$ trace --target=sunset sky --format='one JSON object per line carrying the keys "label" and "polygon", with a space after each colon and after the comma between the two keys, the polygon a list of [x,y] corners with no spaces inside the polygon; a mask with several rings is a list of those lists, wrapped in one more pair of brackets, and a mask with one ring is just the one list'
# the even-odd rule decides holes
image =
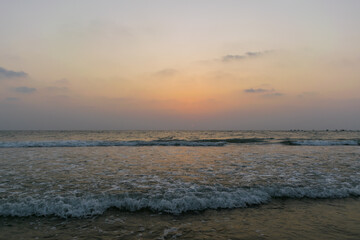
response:
{"label": "sunset sky", "polygon": [[249,1],[233,0],[151,0],[96,1],[0,0],[0,129],[90,129],[201,129],[228,130],[265,129],[360,129],[360,0],[298,0],[253,0]]}

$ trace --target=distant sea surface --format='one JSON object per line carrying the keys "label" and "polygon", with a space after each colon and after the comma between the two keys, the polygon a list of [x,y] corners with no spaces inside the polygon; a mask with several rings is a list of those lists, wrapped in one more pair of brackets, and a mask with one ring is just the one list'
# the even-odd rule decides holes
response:
{"label": "distant sea surface", "polygon": [[0,239],[222,239],[360,239],[360,131],[354,131],[0,131]]}

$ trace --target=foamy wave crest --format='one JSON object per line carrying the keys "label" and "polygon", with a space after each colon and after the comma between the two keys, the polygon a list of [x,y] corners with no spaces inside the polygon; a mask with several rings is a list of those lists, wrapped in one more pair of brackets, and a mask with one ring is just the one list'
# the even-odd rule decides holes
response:
{"label": "foamy wave crest", "polygon": [[88,141],[71,140],[67,141],[33,141],[11,142],[0,142],[0,148],[24,148],[47,147],[99,147],[122,146],[222,146],[226,144],[226,142],[218,141],[220,142],[214,142],[192,141],[185,141],[181,140],[175,141]]}
{"label": "foamy wave crest", "polygon": [[91,141],[71,140],[49,141],[29,141],[7,142],[0,142],[0,148],[20,148],[43,147],[98,147],[121,146],[223,146],[229,143],[245,144],[248,143],[259,143],[266,142],[266,139],[250,138],[231,138],[227,139],[210,139],[188,140],[182,140],[174,139],[164,140],[162,139],[150,141],[143,141],[139,140],[129,141]]}
{"label": "foamy wave crest", "polygon": [[224,146],[228,144],[269,144],[280,143],[285,145],[308,146],[330,146],[343,145],[356,146],[360,145],[360,140],[285,140],[280,142],[272,141],[272,138],[234,138],[227,139],[210,139],[188,140],[163,140],[143,141],[139,140],[129,141],[94,141],[72,140],[46,141],[26,141],[0,142],[0,148],[25,148],[56,147],[100,147],[123,146],[187,146],[191,147],[212,146]]}
{"label": "foamy wave crest", "polygon": [[282,142],[282,143],[286,145],[290,145],[309,146],[331,146],[342,145],[347,146],[345,145],[354,146],[360,145],[360,141],[358,140],[287,140]]}
{"label": "foamy wave crest", "polygon": [[268,141],[274,139],[272,138],[227,138],[223,139],[206,139],[196,140],[196,142],[217,142],[234,143],[264,143]]}
{"label": "foamy wave crest", "polygon": [[[268,202],[273,198],[342,198],[352,196],[360,197],[360,186],[349,188],[312,188],[308,187],[298,188],[291,187],[275,188],[251,188],[226,191],[188,192],[182,195],[173,195],[169,197],[168,194],[154,195],[131,195],[127,194],[119,195],[108,195],[81,197],[61,197],[36,199],[29,197],[19,201],[0,202],[0,216],[49,216],[53,215],[64,218],[71,217],[87,217],[104,213],[109,208],[116,208],[127,211],[137,211],[147,209],[156,212],[161,212],[173,214],[178,214],[190,211],[200,211],[208,209],[235,208],[241,208],[253,205],[262,204]],[[173,193],[177,191],[170,191]]]}

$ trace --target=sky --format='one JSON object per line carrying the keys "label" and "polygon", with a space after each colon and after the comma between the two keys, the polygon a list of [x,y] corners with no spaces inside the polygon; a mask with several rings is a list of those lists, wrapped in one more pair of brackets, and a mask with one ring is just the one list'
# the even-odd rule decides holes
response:
{"label": "sky", "polygon": [[139,0],[105,1],[83,0],[72,1],[24,0],[0,0],[0,130],[126,130],[130,129],[147,130],[228,130],[349,129],[360,130],[360,1],[356,0],[270,0],[183,0],[179,1],[159,0]]}

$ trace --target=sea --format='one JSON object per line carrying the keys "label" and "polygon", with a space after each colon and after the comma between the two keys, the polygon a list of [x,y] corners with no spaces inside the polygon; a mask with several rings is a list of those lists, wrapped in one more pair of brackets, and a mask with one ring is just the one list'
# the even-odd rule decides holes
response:
{"label": "sea", "polygon": [[293,131],[0,131],[0,239],[218,239],[360,239],[360,131]]}

